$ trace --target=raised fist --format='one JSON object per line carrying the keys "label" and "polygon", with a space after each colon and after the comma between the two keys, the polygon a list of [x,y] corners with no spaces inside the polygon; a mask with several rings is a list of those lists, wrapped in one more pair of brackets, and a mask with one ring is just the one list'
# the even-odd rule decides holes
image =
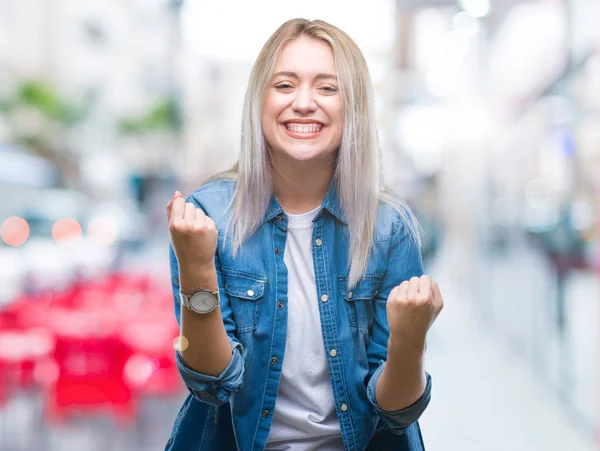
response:
{"label": "raised fist", "polygon": [[390,331],[390,339],[407,344],[419,346],[424,345],[427,332],[443,308],[443,299],[437,283],[431,280],[429,276],[425,275],[418,277],[413,277],[409,281],[405,281],[391,291],[386,304],[387,317]]}
{"label": "raised fist", "polygon": [[218,237],[217,228],[213,220],[204,213],[202,209],[196,207],[193,203],[185,201],[180,192],[176,191],[173,197],[167,205],[167,214],[171,243],[180,266],[195,268],[200,267],[206,268],[214,266],[214,258],[217,246]]}

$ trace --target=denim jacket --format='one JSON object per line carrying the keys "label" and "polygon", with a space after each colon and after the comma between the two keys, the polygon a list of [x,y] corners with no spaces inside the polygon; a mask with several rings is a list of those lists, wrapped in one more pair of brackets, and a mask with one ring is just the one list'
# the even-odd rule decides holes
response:
{"label": "denim jacket", "polygon": [[[166,451],[229,450],[254,451],[263,450],[269,433],[284,359],[287,319],[287,270],[284,260],[288,218],[274,195],[259,230],[245,241],[234,260],[230,236],[224,244],[224,233],[230,213],[227,208],[235,190],[235,180],[216,180],[202,186],[187,198],[214,220],[218,229],[218,246],[215,260],[217,271],[222,316],[232,351],[232,361],[218,377],[199,373],[188,367],[176,351],[179,372],[190,393],[178,413]],[[430,401],[431,377],[427,372],[425,393],[412,405],[397,411],[385,411],[378,406],[376,399],[376,385],[386,363],[389,332],[386,311],[386,300],[391,290],[403,281],[424,274],[420,250],[410,239],[398,213],[384,202],[379,205],[373,245],[365,275],[354,288],[348,290],[349,240],[347,225],[333,182],[313,223],[313,253],[316,287],[314,302],[318,301],[324,345],[336,408],[345,450],[424,450],[418,420]],[[171,278],[176,319],[180,322],[179,282],[178,262],[171,246],[170,251]]]}

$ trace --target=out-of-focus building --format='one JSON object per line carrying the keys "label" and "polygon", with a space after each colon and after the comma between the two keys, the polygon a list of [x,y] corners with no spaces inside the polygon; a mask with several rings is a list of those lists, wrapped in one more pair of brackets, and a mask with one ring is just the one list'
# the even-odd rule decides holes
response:
{"label": "out-of-focus building", "polygon": [[597,418],[597,336],[599,328],[597,309],[598,282],[593,272],[598,263],[600,136],[600,33],[596,23],[600,13],[600,4],[590,0],[491,1],[483,0],[396,0],[395,114],[388,124],[397,153],[421,175],[405,183],[420,195],[414,180],[424,177],[436,180],[438,206],[449,240],[460,249],[456,275],[468,287],[483,319],[496,328],[515,353],[526,359],[545,386],[558,395],[564,407],[590,437]]}
{"label": "out-of-focus building", "polygon": [[182,109],[186,120],[183,138],[185,148],[181,169],[181,177],[194,189],[203,181],[217,172],[230,167],[237,161],[240,144],[242,111],[245,90],[251,67],[246,61],[220,61],[203,57],[194,57],[192,52],[186,59],[184,64],[182,90]]}
{"label": "out-of-focus building", "polygon": [[[3,94],[8,95],[23,82],[36,81],[51,86],[60,97],[84,110],[85,120],[70,129],[61,152],[66,152],[79,161],[84,184],[98,185],[103,189],[122,189],[128,172],[151,173],[168,169],[174,151],[178,152],[178,144],[169,133],[153,133],[153,139],[143,140],[144,133],[122,134],[122,121],[146,116],[157,103],[178,100],[179,66],[179,18],[180,0],[129,1],[26,0],[18,2],[0,1],[0,76]],[[33,127],[35,116],[23,114],[25,126]],[[9,139],[6,128],[1,138]]]}

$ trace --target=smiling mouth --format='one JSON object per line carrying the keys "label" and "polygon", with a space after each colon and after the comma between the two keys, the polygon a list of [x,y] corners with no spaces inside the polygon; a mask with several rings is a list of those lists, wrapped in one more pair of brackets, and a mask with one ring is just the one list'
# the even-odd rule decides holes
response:
{"label": "smiling mouth", "polygon": [[299,124],[301,123],[286,123],[284,125],[287,130],[296,133],[315,133],[319,132],[323,129],[323,125],[319,123]]}
{"label": "smiling mouth", "polygon": [[325,127],[323,124],[317,123],[309,123],[305,124],[289,122],[282,124],[282,126],[287,135],[295,139],[312,139],[316,138],[320,136]]}

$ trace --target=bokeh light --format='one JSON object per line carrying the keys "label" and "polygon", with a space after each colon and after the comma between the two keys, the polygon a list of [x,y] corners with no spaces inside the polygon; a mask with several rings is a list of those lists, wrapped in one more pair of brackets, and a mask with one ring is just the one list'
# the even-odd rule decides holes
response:
{"label": "bokeh light", "polygon": [[30,231],[29,226],[26,220],[17,216],[13,216],[4,220],[0,229],[0,235],[5,243],[11,246],[20,246],[26,242],[29,236]]}
{"label": "bokeh light", "polygon": [[116,223],[112,218],[105,216],[98,216],[90,221],[88,225],[87,232],[88,236],[95,244],[103,246],[109,246],[114,244],[118,237],[118,227]]}
{"label": "bokeh light", "polygon": [[489,0],[461,0],[460,3],[463,8],[472,16],[478,18],[486,16],[490,10],[490,4]]}
{"label": "bokeh light", "polygon": [[52,228],[52,236],[57,243],[62,244],[71,243],[76,241],[81,238],[82,230],[80,225],[78,221],[72,218],[62,218],[55,222]]}
{"label": "bokeh light", "polygon": [[184,336],[177,336],[173,342],[173,345],[176,351],[182,352],[186,350],[189,346],[189,342],[187,338]]}

